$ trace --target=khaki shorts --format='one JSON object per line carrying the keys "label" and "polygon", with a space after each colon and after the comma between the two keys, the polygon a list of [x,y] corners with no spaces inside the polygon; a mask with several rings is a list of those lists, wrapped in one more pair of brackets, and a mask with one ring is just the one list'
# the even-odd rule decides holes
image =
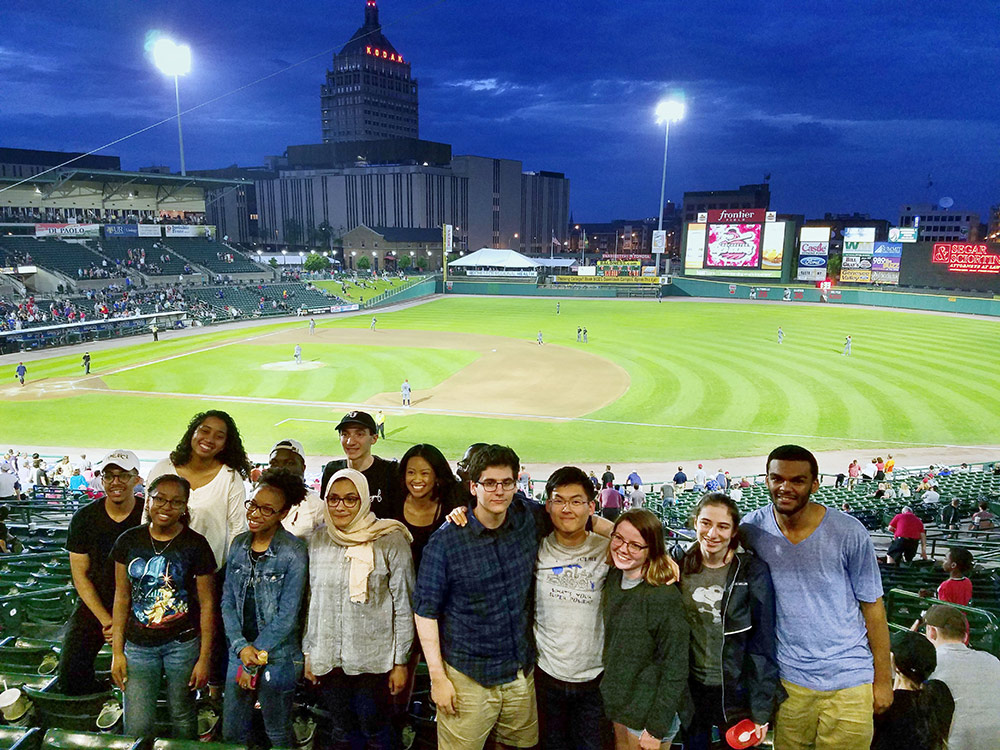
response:
{"label": "khaki shorts", "polygon": [[514,747],[532,747],[538,743],[538,723],[533,672],[525,674],[520,670],[514,681],[492,687],[485,687],[446,663],[446,673],[456,689],[457,715],[447,715],[440,711],[437,715],[437,734],[439,750],[480,750],[491,735],[497,742]]}
{"label": "khaki shorts", "polygon": [[781,704],[776,717],[774,747],[783,750],[869,750],[873,734],[873,689],[870,683],[839,690],[819,691],[799,686],[782,679],[781,682],[789,697]]}

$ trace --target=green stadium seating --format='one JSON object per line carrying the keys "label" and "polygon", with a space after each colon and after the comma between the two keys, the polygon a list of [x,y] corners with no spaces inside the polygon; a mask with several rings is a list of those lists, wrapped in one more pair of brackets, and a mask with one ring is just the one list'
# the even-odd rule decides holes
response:
{"label": "green stadium seating", "polygon": [[25,694],[34,705],[40,725],[48,729],[60,729],[87,732],[96,729],[97,718],[104,704],[115,696],[111,691],[79,696],[69,696],[54,692],[51,684],[48,689],[40,690],[27,685],[23,689]]}
{"label": "green stadium seating", "polygon": [[84,731],[72,731],[59,728],[48,729],[41,742],[41,750],[90,750],[98,748],[104,748],[112,750],[141,750],[147,747],[148,741],[143,739],[139,739],[110,734]]}
{"label": "green stadium seating", "polygon": [[36,727],[24,728],[8,726],[0,726],[0,750],[38,750],[42,739],[42,733],[40,729]]}

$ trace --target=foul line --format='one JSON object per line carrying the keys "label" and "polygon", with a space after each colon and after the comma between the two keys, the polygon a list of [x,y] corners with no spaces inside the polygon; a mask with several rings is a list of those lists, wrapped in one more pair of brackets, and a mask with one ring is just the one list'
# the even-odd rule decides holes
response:
{"label": "foul line", "polygon": [[[606,425],[614,425],[751,435],[812,440],[825,440],[847,442],[861,442],[873,444],[913,447],[935,447],[965,449],[988,449],[987,446],[954,444],[931,442],[915,442],[788,433],[714,427],[599,419],[586,417],[572,417],[489,411],[420,408],[415,410],[404,409],[402,413],[423,413],[432,415],[493,418],[506,418],[563,422],[577,422]],[[162,396],[210,401],[282,406],[349,409],[372,408],[373,404],[361,404],[350,402],[322,401],[309,401],[260,397],[239,396],[95,388],[73,384],[75,389],[150,397]],[[274,427],[290,422],[307,422],[336,424],[340,420],[329,420],[291,417],[277,422]]]}

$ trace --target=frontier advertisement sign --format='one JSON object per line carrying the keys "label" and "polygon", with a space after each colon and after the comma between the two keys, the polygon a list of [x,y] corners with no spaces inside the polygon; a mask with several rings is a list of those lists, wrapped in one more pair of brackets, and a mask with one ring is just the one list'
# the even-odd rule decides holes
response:
{"label": "frontier advertisement sign", "polygon": [[101,225],[97,224],[35,224],[35,235],[39,237],[48,236],[75,237],[99,237]]}
{"label": "frontier advertisement sign", "polygon": [[938,263],[947,264],[949,272],[970,273],[995,274],[1000,273],[1000,256],[990,251],[986,244],[956,243],[934,243],[932,250],[931,263]]}

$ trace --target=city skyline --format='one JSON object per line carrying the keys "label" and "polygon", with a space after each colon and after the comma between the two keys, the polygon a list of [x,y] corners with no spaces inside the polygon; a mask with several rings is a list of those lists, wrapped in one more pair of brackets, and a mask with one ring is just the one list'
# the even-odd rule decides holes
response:
{"label": "city skyline", "polygon": [[[929,3],[880,2],[803,12],[778,3],[699,7],[652,1],[615,5],[594,2],[508,3],[501,8],[436,0],[379,0],[383,29],[420,81],[420,137],[453,144],[454,153],[520,159],[525,170],[561,171],[571,180],[570,207],[576,223],[656,215],[664,139],[652,112],[658,100],[675,89],[686,92],[687,119],[671,127],[666,198],[679,203],[684,191],[726,189],[771,178],[772,208],[784,213],[863,213],[894,221],[905,203],[935,203],[944,197],[987,220],[989,206],[1000,202],[1000,155],[996,147],[997,97],[979,82],[1000,60],[1000,49],[990,33],[1000,14],[994,4],[979,0],[948,16]],[[86,0],[75,4],[72,19],[58,3],[13,1],[5,9],[6,35],[0,42],[0,146],[86,152],[173,115],[173,82],[160,74],[142,50],[148,31],[158,29],[192,46],[193,72],[180,80],[181,109],[213,102],[183,115],[187,169],[258,165],[289,145],[320,142],[319,90],[331,61],[363,19],[364,0],[289,3],[277,8],[260,0],[211,6],[179,1],[166,9]],[[180,168],[173,120],[100,152],[120,156],[127,170],[159,163]]]}

